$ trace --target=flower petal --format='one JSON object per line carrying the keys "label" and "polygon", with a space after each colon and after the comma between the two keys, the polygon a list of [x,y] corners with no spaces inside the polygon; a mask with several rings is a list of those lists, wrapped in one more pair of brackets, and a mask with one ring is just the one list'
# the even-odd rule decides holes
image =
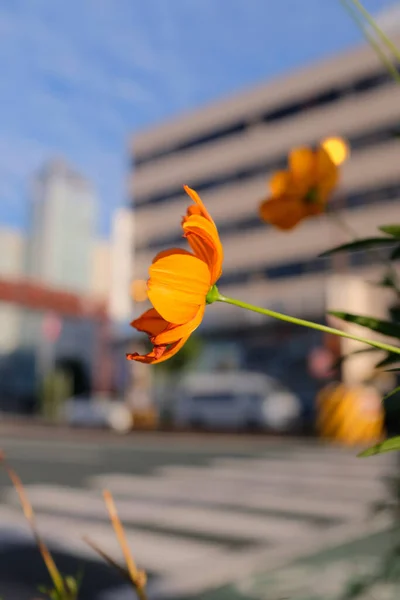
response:
{"label": "flower petal", "polygon": [[184,337],[189,337],[194,330],[200,325],[204,315],[206,304],[200,307],[195,317],[190,321],[181,325],[169,324],[167,328],[158,334],[156,334],[151,338],[151,342],[155,345],[159,345],[170,344]]}
{"label": "flower petal", "polygon": [[274,173],[269,181],[269,185],[270,191],[272,196],[276,197],[288,192],[293,182],[292,177],[290,171],[283,171],[277,171]]}
{"label": "flower petal", "polygon": [[154,308],[151,308],[143,313],[140,317],[136,319],[131,322],[131,326],[140,331],[146,333],[151,337],[159,335],[162,332],[167,329],[170,323],[164,320]]}
{"label": "flower petal", "polygon": [[289,166],[294,176],[301,178],[306,176],[310,176],[314,172],[315,168],[315,155],[312,149],[307,147],[300,147],[292,150],[289,155]]}
{"label": "flower petal", "polygon": [[167,321],[177,324],[183,324],[195,317],[200,306],[205,303],[205,299],[211,285],[210,271],[206,263],[191,254],[178,254],[174,253],[159,259],[154,262],[149,269],[150,277],[148,284],[148,297],[156,311]]}
{"label": "flower petal", "polygon": [[223,253],[223,249],[216,226],[211,222],[202,216],[193,214],[184,221],[183,226],[184,234],[196,256],[206,263],[209,267],[211,278],[211,286],[218,280],[222,273]]}
{"label": "flower petal", "polygon": [[173,356],[183,347],[187,340],[189,336],[185,338],[183,338],[168,346],[155,346],[152,351],[145,355],[139,355],[139,353],[130,353],[126,355],[126,359],[149,364],[158,364],[165,361],[169,359]]}
{"label": "flower petal", "polygon": [[157,255],[153,258],[152,263],[153,264],[160,259],[168,256],[182,254],[180,255],[184,255],[193,256],[193,255],[190,251],[180,248],[168,248],[170,249],[163,250],[156,254]]}
{"label": "flower petal", "polygon": [[343,138],[339,137],[331,137],[323,139],[320,145],[324,148],[329,155],[332,161],[338,166],[342,164],[349,156],[350,152],[350,148],[347,142]]}
{"label": "flower petal", "polygon": [[[184,188],[185,191],[196,204],[200,211],[200,214],[208,220],[213,223],[215,223],[214,222],[211,216],[208,212],[200,197],[195,190],[191,189],[189,186],[185,185]],[[193,212],[194,212],[193,209],[188,208],[188,214],[188,215],[193,214]],[[189,212],[191,209],[193,211]]]}
{"label": "flower petal", "polygon": [[327,152],[323,147],[319,147],[316,153],[316,171],[318,194],[321,203],[325,205],[330,194],[332,193],[338,182],[339,176],[339,170]]}
{"label": "flower petal", "polygon": [[283,230],[289,230],[296,226],[307,214],[303,202],[298,198],[287,196],[282,196],[278,198],[270,198],[261,203],[260,208],[260,213],[261,219]]}

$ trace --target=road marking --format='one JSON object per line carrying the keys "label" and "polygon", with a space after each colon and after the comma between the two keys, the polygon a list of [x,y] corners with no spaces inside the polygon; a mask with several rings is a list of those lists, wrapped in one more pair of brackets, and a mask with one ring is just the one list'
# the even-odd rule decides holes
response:
{"label": "road marking", "polygon": [[[226,552],[214,544],[165,535],[161,533],[146,532],[127,526],[125,529],[128,542],[140,567],[160,573],[183,569],[196,564],[201,565],[202,561],[219,560]],[[88,522],[78,518],[57,516],[43,513],[36,514],[38,528],[43,537],[55,548],[63,548],[80,556],[93,558],[97,556],[89,546],[81,539],[85,534],[117,560],[122,561],[122,556],[112,528],[109,522],[100,523]],[[0,522],[6,524],[6,536],[9,537],[9,527],[15,527],[20,538],[26,530],[26,535],[31,538],[29,529],[20,510],[9,507],[0,506]]]}
{"label": "road marking", "polygon": [[337,498],[350,498],[359,497],[361,493],[364,498],[372,499],[381,494],[384,486],[383,482],[378,480],[362,479],[355,482],[346,483],[341,477],[336,477],[308,474],[297,476],[295,470],[292,474],[270,471],[264,471],[231,467],[227,468],[212,465],[207,467],[173,466],[160,467],[156,472],[177,480],[182,479],[207,481],[209,485],[214,485],[215,480],[219,481],[226,480],[237,480],[248,486],[254,486],[260,488],[264,485],[266,493],[278,485],[282,488],[286,488],[286,493],[293,494],[307,490],[310,495],[320,495]]}
{"label": "road marking", "polygon": [[252,469],[256,471],[277,472],[288,474],[292,476],[315,475],[327,475],[344,479],[348,478],[355,479],[362,478],[369,479],[379,478],[393,472],[393,461],[377,462],[358,459],[345,461],[337,461],[329,462],[322,458],[318,461],[305,460],[297,455],[293,461],[271,458],[240,458],[236,459],[228,458],[217,458],[213,460],[213,464],[222,468],[235,468]]}
{"label": "road marking", "polygon": [[[156,503],[167,502],[205,504],[232,506],[244,509],[252,509],[268,511],[285,512],[297,514],[300,520],[306,516],[328,518],[341,520],[345,519],[362,518],[366,502],[358,497],[351,499],[335,499],[331,497],[321,499],[310,494],[310,488],[305,488],[295,494],[287,494],[285,489],[275,486],[267,491],[263,488],[255,490],[251,489],[248,485],[230,481],[214,481],[212,486],[204,485],[204,481],[176,480],[172,478],[148,476],[134,476],[111,473],[104,475],[90,477],[90,485],[97,489],[110,488],[116,497],[137,499],[142,498]],[[376,501],[384,496],[376,494]]]}
{"label": "road marking", "polygon": [[[161,509],[160,505],[134,500],[119,500],[117,509],[121,519],[128,525],[146,524],[161,528],[168,528],[189,533],[222,536],[227,539],[237,539],[250,540],[267,543],[271,541],[277,542],[304,536],[313,528],[310,524],[302,524],[283,517],[271,517],[250,515],[211,507],[206,508],[166,505]],[[47,510],[90,518],[102,518],[107,519],[107,513],[102,498],[91,492],[56,486],[36,485],[27,485],[25,489],[36,511]],[[10,501],[18,500],[13,489],[5,497]]]}
{"label": "road marking", "polygon": [[[369,470],[365,463],[330,449],[308,460],[307,453],[297,452],[295,456],[278,457],[277,452],[270,456],[232,459],[215,458],[208,466],[173,466],[160,468],[148,476],[111,473],[92,477],[86,481],[89,490],[42,484],[27,485],[26,489],[36,511],[40,530],[52,543],[80,556],[94,556],[92,550],[83,543],[80,536],[86,533],[118,560],[120,553],[100,493],[100,488],[109,488],[115,495],[118,510],[126,528],[128,540],[139,566],[158,574],[150,597],[168,596],[176,598],[180,594],[200,593],[213,586],[223,585],[257,569],[268,569],[332,543],[341,543],[383,527],[382,522],[365,522],[370,501],[382,497],[382,487],[379,477],[390,463],[382,460],[380,473],[376,464]],[[17,532],[29,532],[24,520],[15,505],[16,495],[9,487],[3,497],[14,506],[0,506],[0,522],[8,525],[0,528],[0,544],[10,539],[10,526]],[[46,444],[36,445],[30,453],[28,445],[13,446],[31,455],[51,457],[51,462],[65,464],[57,458],[66,450],[64,446]],[[304,516],[337,519],[342,523],[321,529]],[[254,547],[234,548],[233,539],[254,542]],[[71,456],[78,463],[85,453],[75,446]],[[87,454],[93,458],[102,457],[103,448],[99,446]],[[282,512],[281,516],[255,514],[255,510]],[[142,531],[148,525],[156,532]],[[170,448],[171,452],[177,453],[182,449]]]}

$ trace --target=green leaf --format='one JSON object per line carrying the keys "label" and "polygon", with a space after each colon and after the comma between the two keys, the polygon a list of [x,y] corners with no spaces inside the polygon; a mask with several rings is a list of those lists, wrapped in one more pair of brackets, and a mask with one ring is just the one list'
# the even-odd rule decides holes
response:
{"label": "green leaf", "polygon": [[358,454],[358,457],[367,457],[388,452],[393,451],[400,450],[400,436],[397,436],[384,441],[384,442],[375,445],[365,450]]}
{"label": "green leaf", "polygon": [[396,289],[396,282],[394,276],[390,273],[386,273],[382,278],[382,279],[375,284],[374,285],[378,287],[391,288]]}
{"label": "green leaf", "polygon": [[345,321],[356,324],[390,337],[400,338],[400,324],[394,323],[387,321],[377,319],[372,317],[357,315],[340,311],[329,311],[328,314],[339,318]]}
{"label": "green leaf", "polygon": [[396,393],[400,391],[400,386],[395,387],[392,391],[385,395],[383,399],[385,400],[396,394]]}
{"label": "green leaf", "polygon": [[[332,368],[336,369],[340,367],[344,361],[355,355],[373,352],[376,352],[381,351],[377,348],[373,347],[367,347],[369,348],[365,348],[359,349],[349,353],[350,354],[340,356],[334,364]],[[399,355],[398,360],[400,363],[400,357]]]}
{"label": "green leaf", "polygon": [[395,363],[400,362],[400,356],[394,353],[388,353],[387,356],[376,364],[375,367],[377,369],[390,365]]}
{"label": "green leaf", "polygon": [[344,251],[358,251],[365,250],[381,246],[393,245],[396,241],[391,237],[376,237],[374,238],[367,238],[359,240],[349,243],[341,245],[332,249],[326,251],[319,255],[320,257],[324,257],[332,255],[332,254]]}
{"label": "green leaf", "polygon": [[386,226],[380,226],[379,229],[380,231],[398,239],[400,239],[400,225],[388,225]]}
{"label": "green leaf", "polygon": [[390,256],[390,260],[396,260],[400,258],[400,245],[399,245],[395,247]]}

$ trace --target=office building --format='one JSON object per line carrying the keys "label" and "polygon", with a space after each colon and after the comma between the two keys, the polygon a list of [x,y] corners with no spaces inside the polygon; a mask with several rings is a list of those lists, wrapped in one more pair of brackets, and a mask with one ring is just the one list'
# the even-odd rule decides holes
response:
{"label": "office building", "polygon": [[89,182],[76,172],[63,160],[52,160],[35,177],[32,188],[31,218],[27,246],[27,273],[30,278],[54,288],[66,290],[77,293],[90,293],[92,272],[93,249],[96,233],[97,201],[95,194]]}
{"label": "office building", "polygon": [[[348,256],[345,265],[339,260],[318,258],[319,253],[350,238],[328,215],[306,220],[288,234],[261,223],[258,214],[259,201],[268,194],[267,181],[275,170],[285,168],[289,149],[302,145],[314,145],[330,135],[346,137],[351,147],[351,158],[343,165],[341,183],[333,200],[334,206],[342,208],[341,217],[359,236],[374,235],[379,224],[400,220],[400,101],[400,89],[382,65],[372,49],[366,44],[222,101],[217,102],[135,135],[132,140],[132,162],[130,186],[135,218],[135,277],[145,277],[154,255],[167,247],[185,245],[180,228],[180,219],[190,201],[182,189],[183,184],[188,184],[199,192],[218,225],[225,252],[224,271],[218,287],[224,294],[299,317],[323,320],[329,303],[328,286],[332,270],[372,277],[380,267],[374,265],[375,256],[358,254]],[[201,333],[212,340],[234,340],[242,352],[244,363],[283,377],[296,377],[296,365],[303,363],[297,374],[304,373],[307,348],[321,343],[319,334],[299,328],[289,329],[280,323],[227,305],[213,305],[207,309]]]}
{"label": "office building", "polygon": [[110,246],[110,279],[108,299],[108,310],[112,321],[116,324],[117,328],[125,329],[127,325],[132,319],[132,309],[131,289],[134,276],[134,222],[132,209],[128,207],[121,207],[115,213],[113,219]]}

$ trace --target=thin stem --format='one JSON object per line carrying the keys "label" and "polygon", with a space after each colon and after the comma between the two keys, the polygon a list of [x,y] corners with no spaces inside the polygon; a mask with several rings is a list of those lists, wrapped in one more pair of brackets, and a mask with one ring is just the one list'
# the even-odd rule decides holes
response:
{"label": "thin stem", "polygon": [[332,219],[339,228],[347,233],[351,239],[357,240],[359,237],[357,233],[341,216],[337,211],[332,210],[332,211],[327,212],[328,216]]}
{"label": "thin stem", "polygon": [[[341,0],[342,5],[343,5],[355,22],[357,26],[361,29],[365,37],[376,53],[388,71],[397,83],[400,83],[400,75],[397,69],[390,59],[385,54],[377,42],[369,32],[365,28],[362,19],[360,16],[359,11],[360,11],[364,14],[359,7],[353,5],[355,0]],[[373,27],[377,35],[379,29],[373,20]],[[392,44],[385,35],[381,32],[387,40]]]}
{"label": "thin stem", "polygon": [[104,489],[103,495],[110,518],[112,524],[118,541],[120,545],[126,564],[129,575],[132,583],[136,589],[137,594],[140,600],[147,600],[145,588],[146,579],[145,574],[137,569],[135,562],[131,553],[129,547],[125,534],[124,529],[118,515],[114,500],[110,491]]}
{"label": "thin stem", "polygon": [[3,453],[0,453],[0,462],[7,473],[18,495],[23,511],[25,517],[30,526],[39,550],[54,585],[56,589],[63,598],[67,598],[67,593],[65,588],[63,579],[46,545],[40,536],[37,530],[34,512],[26,493],[23,485],[18,475],[8,464]]}
{"label": "thin stem", "polygon": [[395,58],[400,61],[400,50],[396,46],[390,39],[382,30],[376,23],[375,21],[359,0],[351,0],[355,6],[363,16],[376,33],[377,35],[392,53]]}
{"label": "thin stem", "polygon": [[390,352],[400,354],[400,347],[396,347],[391,345],[361,337],[327,326],[290,316],[267,309],[255,306],[236,299],[229,298],[219,294],[219,297],[215,300],[230,304],[261,314],[271,317],[278,320],[320,331],[367,344],[373,347]]}

